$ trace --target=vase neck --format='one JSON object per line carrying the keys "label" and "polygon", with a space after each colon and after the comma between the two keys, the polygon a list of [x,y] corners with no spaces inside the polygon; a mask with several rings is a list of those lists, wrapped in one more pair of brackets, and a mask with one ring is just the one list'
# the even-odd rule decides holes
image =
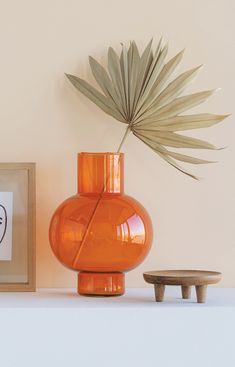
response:
{"label": "vase neck", "polygon": [[99,194],[104,193],[115,194],[119,194],[123,193],[124,189],[123,177],[124,175],[124,157],[123,153],[85,153],[83,152],[78,154],[78,192],[82,194]]}

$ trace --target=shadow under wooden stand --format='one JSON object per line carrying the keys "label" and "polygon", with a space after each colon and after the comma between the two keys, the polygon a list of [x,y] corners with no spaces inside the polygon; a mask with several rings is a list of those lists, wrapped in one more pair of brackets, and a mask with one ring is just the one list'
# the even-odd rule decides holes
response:
{"label": "shadow under wooden stand", "polygon": [[191,286],[195,286],[196,290],[197,300],[198,303],[204,303],[206,300],[206,295],[207,285],[212,284],[219,282],[222,276],[220,272],[211,271],[191,270],[165,270],[161,271],[154,271],[146,272],[143,274],[145,281],[154,285],[155,294],[156,302],[162,302],[164,299],[165,285],[176,285],[181,286],[182,296],[183,299],[190,299],[191,295]]}

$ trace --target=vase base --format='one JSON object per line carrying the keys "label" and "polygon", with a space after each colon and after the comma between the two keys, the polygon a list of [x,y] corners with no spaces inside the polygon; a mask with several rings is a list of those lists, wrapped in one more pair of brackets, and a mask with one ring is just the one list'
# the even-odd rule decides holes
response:
{"label": "vase base", "polygon": [[102,273],[82,272],[78,272],[78,293],[82,295],[95,296],[114,296],[123,295],[125,291],[125,278],[123,273],[113,272],[115,273]]}

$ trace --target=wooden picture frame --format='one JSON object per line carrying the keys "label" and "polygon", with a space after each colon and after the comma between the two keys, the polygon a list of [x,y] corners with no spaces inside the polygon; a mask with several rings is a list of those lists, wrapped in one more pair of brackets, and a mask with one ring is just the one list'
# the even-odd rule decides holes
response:
{"label": "wooden picture frame", "polygon": [[7,261],[0,259],[0,291],[35,291],[36,287],[36,258],[35,254],[36,248],[36,236],[35,221],[36,217],[35,180],[35,175],[36,167],[35,163],[0,163],[0,193],[5,194],[9,191],[12,195],[13,207],[12,216],[11,259]]}

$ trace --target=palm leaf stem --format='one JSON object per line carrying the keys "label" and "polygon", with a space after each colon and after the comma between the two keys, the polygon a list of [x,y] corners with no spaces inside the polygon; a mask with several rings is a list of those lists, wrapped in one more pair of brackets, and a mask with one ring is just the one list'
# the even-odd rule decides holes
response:
{"label": "palm leaf stem", "polygon": [[116,153],[119,153],[122,147],[122,146],[126,139],[128,134],[131,130],[131,128],[130,123],[126,129],[125,133],[123,137]]}

